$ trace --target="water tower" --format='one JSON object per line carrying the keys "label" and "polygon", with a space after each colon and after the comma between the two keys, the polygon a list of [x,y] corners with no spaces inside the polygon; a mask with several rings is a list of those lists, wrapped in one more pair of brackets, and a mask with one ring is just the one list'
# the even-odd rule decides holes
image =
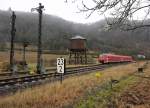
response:
{"label": "water tower", "polygon": [[87,62],[87,55],[86,51],[87,53],[86,44],[86,39],[84,37],[80,36],[76,35],[78,36],[73,37],[70,39],[69,54],[69,64],[86,64]]}

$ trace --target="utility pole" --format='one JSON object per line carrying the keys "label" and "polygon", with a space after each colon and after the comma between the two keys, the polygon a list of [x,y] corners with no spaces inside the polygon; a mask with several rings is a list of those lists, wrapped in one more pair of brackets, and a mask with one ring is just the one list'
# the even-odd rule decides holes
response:
{"label": "utility pole", "polygon": [[39,3],[39,7],[35,8],[32,8],[31,11],[32,11],[36,10],[39,14],[39,19],[38,32],[38,47],[37,60],[37,73],[41,74],[42,58],[42,43],[41,39],[42,31],[42,15],[44,7],[41,3]]}
{"label": "utility pole", "polygon": [[15,25],[16,16],[14,11],[12,12],[11,21],[11,43],[10,56],[10,71],[13,72],[14,60],[14,39],[16,30]]}

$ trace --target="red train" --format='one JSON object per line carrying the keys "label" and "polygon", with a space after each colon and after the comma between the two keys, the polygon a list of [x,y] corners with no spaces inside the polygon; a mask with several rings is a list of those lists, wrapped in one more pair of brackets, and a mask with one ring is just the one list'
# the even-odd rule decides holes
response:
{"label": "red train", "polygon": [[98,61],[101,63],[111,63],[124,62],[132,62],[133,60],[134,59],[130,56],[117,55],[113,54],[103,54],[99,56]]}

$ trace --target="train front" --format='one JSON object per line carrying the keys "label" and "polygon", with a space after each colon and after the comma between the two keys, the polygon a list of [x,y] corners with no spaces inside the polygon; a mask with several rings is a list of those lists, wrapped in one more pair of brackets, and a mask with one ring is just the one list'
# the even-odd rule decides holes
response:
{"label": "train front", "polygon": [[99,55],[98,59],[99,63],[102,63],[102,65],[105,61],[105,55],[101,54],[103,55]]}

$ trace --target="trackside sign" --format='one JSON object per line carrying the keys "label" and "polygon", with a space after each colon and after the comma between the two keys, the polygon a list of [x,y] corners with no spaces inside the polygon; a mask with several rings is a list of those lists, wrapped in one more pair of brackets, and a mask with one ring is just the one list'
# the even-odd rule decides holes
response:
{"label": "trackside sign", "polygon": [[63,58],[57,58],[57,73],[64,73],[65,69],[65,59]]}

